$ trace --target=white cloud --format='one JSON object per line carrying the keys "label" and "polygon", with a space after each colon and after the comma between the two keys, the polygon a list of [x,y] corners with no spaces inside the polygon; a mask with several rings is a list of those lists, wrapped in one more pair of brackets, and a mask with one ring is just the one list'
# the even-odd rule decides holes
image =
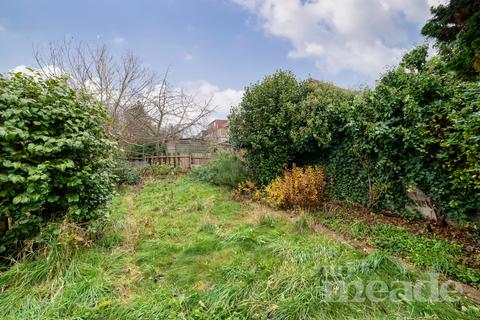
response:
{"label": "white cloud", "polygon": [[33,72],[30,70],[29,70],[27,66],[23,65],[19,65],[8,71],[11,73],[23,73],[29,75],[33,75]]}
{"label": "white cloud", "polygon": [[184,60],[187,61],[191,61],[193,59],[193,55],[189,53],[185,53],[184,56]]}
{"label": "white cloud", "polygon": [[122,45],[126,43],[126,39],[122,37],[118,36],[114,36],[116,37],[113,37],[112,42],[117,45]]}
{"label": "white cloud", "polygon": [[225,89],[221,89],[217,86],[203,80],[198,80],[194,81],[185,82],[180,85],[186,93],[194,96],[200,102],[210,101],[211,106],[216,109],[210,118],[222,119],[226,119],[230,111],[231,107],[239,104],[243,95],[243,90],[237,90],[229,88]]}
{"label": "white cloud", "polygon": [[41,77],[57,76],[61,76],[65,74],[65,72],[59,68],[52,65],[48,65],[42,68],[43,69],[35,68],[30,68],[24,65],[19,65],[8,71],[11,73],[23,73],[30,76],[37,75]]}
{"label": "white cloud", "polygon": [[448,0],[428,0],[429,7],[430,6],[438,6],[440,4],[444,4],[444,5],[448,3]]}
{"label": "white cloud", "polygon": [[286,39],[291,43],[292,49],[287,56],[291,58],[309,58],[314,59],[316,65],[320,70],[330,73],[337,73],[344,70],[356,72],[373,78],[387,66],[397,63],[402,53],[412,45],[411,34],[413,25],[418,28],[425,23],[430,14],[430,7],[446,0],[306,0],[231,0],[257,16],[263,29],[267,34]]}

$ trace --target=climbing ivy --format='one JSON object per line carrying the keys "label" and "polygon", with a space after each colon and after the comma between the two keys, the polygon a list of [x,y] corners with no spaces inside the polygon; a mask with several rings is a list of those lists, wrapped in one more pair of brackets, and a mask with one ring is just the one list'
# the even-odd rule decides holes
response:
{"label": "climbing ivy", "polygon": [[480,206],[480,42],[480,14],[478,1],[452,0],[448,4],[432,7],[432,17],[422,30],[423,34],[434,39],[440,55],[427,60],[428,46],[422,45],[405,54],[400,64],[383,75],[376,83],[375,88],[356,93],[315,80],[297,81],[292,73],[281,71],[248,88],[239,107],[235,109],[230,120],[233,146],[246,150],[246,162],[260,184],[268,183],[286,167],[296,165],[323,164],[327,169],[326,173],[334,180],[333,195],[336,199],[384,210],[392,210],[400,214],[415,214],[406,210],[408,202],[407,192],[419,189],[425,193],[440,222],[444,222],[447,216],[459,219],[478,213]]}
{"label": "climbing ivy", "polygon": [[[336,199],[352,203],[356,203],[383,210],[391,210],[403,215],[416,215],[405,209],[408,202],[407,192],[418,188],[431,198],[439,218],[443,219],[448,215],[454,218],[462,218],[477,213],[480,202],[480,81],[466,81],[449,70],[449,65],[439,58],[427,59],[427,46],[420,46],[405,55],[399,66],[384,74],[379,80],[375,88],[356,93],[314,80],[299,82],[289,73],[279,73],[247,89],[244,99],[231,118],[232,140],[236,147],[245,149],[247,154],[246,160],[260,184],[270,181],[284,168],[293,165],[323,164],[335,182],[333,194]],[[272,81],[278,78],[288,77],[289,81]],[[295,92],[286,99],[284,95]]]}

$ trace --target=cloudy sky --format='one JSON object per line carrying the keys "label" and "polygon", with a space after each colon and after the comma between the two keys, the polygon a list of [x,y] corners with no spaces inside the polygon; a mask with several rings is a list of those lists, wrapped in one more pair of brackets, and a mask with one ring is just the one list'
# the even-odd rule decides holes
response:
{"label": "cloudy sky", "polygon": [[343,87],[356,87],[373,84],[378,75],[397,62],[403,52],[424,41],[419,32],[429,15],[429,6],[439,4],[442,0],[137,0],[0,0],[0,72],[6,72],[20,65],[34,66],[32,46],[45,46],[48,42],[72,37],[85,42],[105,41],[116,54],[131,50],[156,72],[163,73],[170,65],[170,80],[174,85],[183,87],[201,97],[214,96],[213,103],[219,106],[216,117],[225,117],[230,105],[239,102],[244,87],[279,69],[291,69],[301,78],[312,77],[332,82]]}

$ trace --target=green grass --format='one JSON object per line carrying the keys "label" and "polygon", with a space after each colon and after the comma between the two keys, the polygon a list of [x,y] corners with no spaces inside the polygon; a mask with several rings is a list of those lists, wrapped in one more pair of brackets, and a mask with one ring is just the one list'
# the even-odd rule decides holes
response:
{"label": "green grass", "polygon": [[[323,289],[327,282],[337,286],[343,281],[360,281],[383,280],[393,289],[397,280],[410,281],[426,279],[428,275],[407,270],[383,253],[377,252],[368,255],[355,249],[348,244],[335,241],[326,235],[313,230],[310,216],[304,216],[292,223],[284,214],[253,205],[246,205],[233,201],[226,190],[182,177],[148,183],[138,194],[128,190],[116,198],[110,223],[102,239],[91,247],[68,251],[57,245],[34,261],[18,263],[0,275],[0,319],[420,319],[477,319],[480,315],[478,308],[462,298],[456,302],[417,302],[402,298],[397,302],[326,302]],[[334,267],[348,267],[349,272],[338,272]]]}
{"label": "green grass", "polygon": [[339,214],[329,215],[319,213],[316,217],[320,223],[333,229],[365,242],[373,247],[377,248],[388,254],[404,258],[416,266],[420,267],[430,272],[434,272],[454,277],[465,283],[478,287],[480,284],[480,271],[463,265],[462,257],[470,255],[460,245],[446,240],[440,237],[429,237],[416,235],[409,231],[401,227],[380,223],[371,226],[361,222],[346,219]]}

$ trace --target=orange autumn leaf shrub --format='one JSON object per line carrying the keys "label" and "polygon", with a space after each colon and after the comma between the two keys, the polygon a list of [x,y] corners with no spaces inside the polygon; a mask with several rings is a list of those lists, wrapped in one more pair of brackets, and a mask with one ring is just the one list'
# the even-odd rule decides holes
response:
{"label": "orange autumn leaf shrub", "polygon": [[282,176],[278,177],[265,187],[265,191],[269,202],[273,205],[285,208],[307,208],[311,209],[320,207],[328,200],[329,196],[327,189],[327,184],[324,173],[324,168],[309,166],[302,168],[294,165],[291,169],[286,169]]}

